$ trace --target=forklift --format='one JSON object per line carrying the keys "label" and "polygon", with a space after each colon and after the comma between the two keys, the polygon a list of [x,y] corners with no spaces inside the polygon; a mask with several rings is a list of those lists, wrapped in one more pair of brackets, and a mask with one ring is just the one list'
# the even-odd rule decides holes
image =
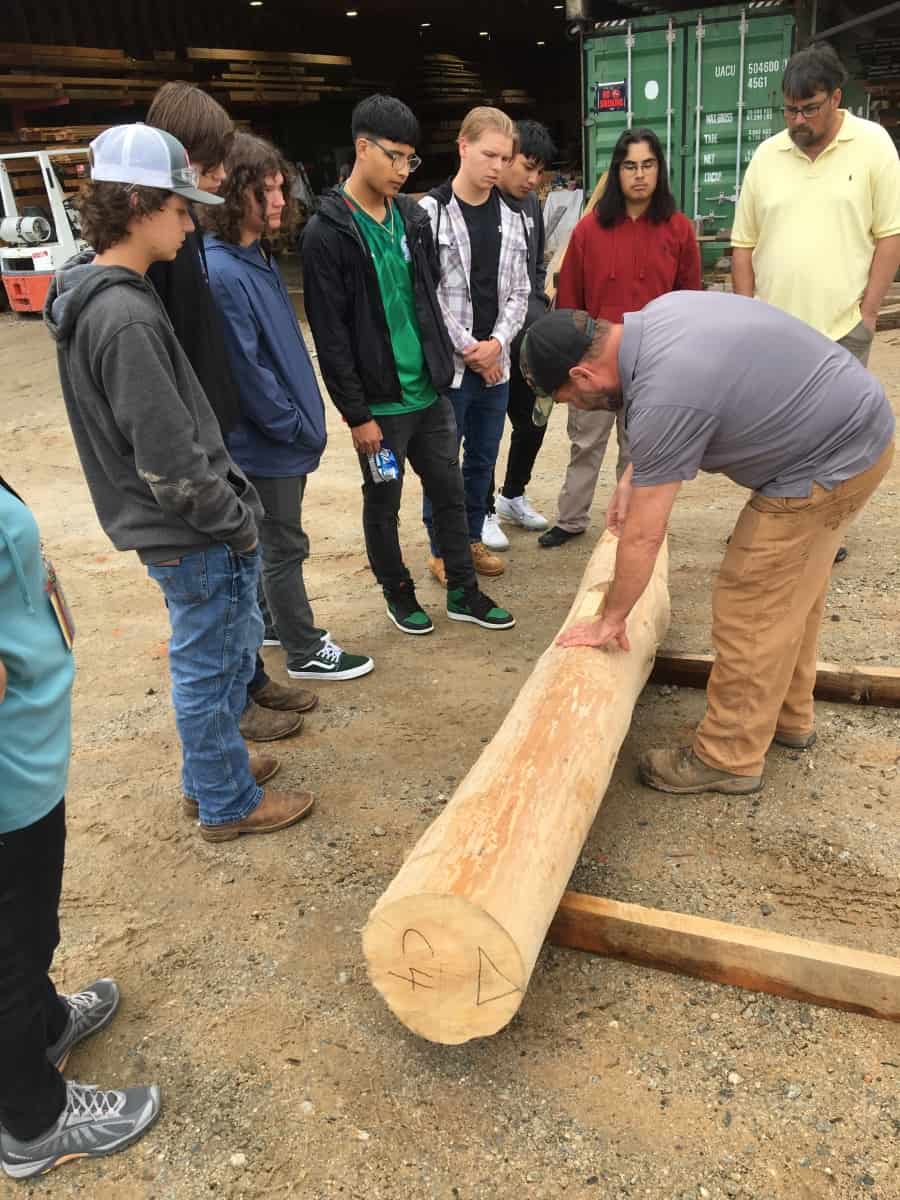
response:
{"label": "forklift", "polygon": [[[0,154],[0,244],[0,273],[10,307],[20,314],[41,313],[54,274],[67,260],[88,246],[81,236],[79,215],[71,197],[66,197],[60,176],[51,160],[56,156],[88,155],[84,147]],[[38,164],[46,198],[46,206],[29,207],[20,215],[7,162],[33,159]]]}

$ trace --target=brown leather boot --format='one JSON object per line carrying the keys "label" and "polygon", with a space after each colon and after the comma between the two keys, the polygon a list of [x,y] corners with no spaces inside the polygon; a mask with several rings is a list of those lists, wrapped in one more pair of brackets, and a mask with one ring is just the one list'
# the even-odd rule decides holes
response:
{"label": "brown leather boot", "polygon": [[436,581],[443,587],[447,587],[447,577],[443,558],[430,555],[428,565],[429,571]]}
{"label": "brown leather boot", "polygon": [[265,788],[257,808],[241,820],[219,825],[200,825],[201,836],[208,842],[222,842],[236,839],[242,834],[262,834],[274,832],[289,827],[307,815],[315,805],[314,796],[309,792],[281,792]]}
{"label": "brown leather boot", "polygon": [[[281,767],[279,761],[273,757],[249,755],[249,767],[257,785],[261,786],[275,775]],[[183,795],[183,809],[186,815],[196,821],[199,817],[199,805],[196,799]]]}
{"label": "brown leather boot", "polygon": [[505,570],[505,565],[499,557],[489,551],[483,542],[478,541],[470,543],[471,552],[474,566],[477,573],[487,577],[495,577],[503,574]]}
{"label": "brown leather boot", "polygon": [[292,711],[278,711],[274,709],[261,707],[250,698],[239,723],[240,734],[247,740],[262,742],[278,740],[302,729],[304,719],[302,715]]}
{"label": "brown leather boot", "polygon": [[295,685],[285,685],[269,679],[265,685],[250,693],[250,699],[256,704],[267,709],[279,711],[309,712],[315,709],[320,701],[316,693]]}

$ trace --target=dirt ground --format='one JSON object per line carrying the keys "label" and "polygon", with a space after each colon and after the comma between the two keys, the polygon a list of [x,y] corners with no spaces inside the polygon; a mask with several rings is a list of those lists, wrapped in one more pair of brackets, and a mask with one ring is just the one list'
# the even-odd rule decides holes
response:
{"label": "dirt ground", "polygon": [[[317,617],[345,647],[373,654],[377,670],[364,680],[321,686],[321,705],[301,735],[279,744],[283,783],[313,788],[319,808],[306,823],[274,836],[207,846],[179,808],[179,753],[168,692],[165,609],[135,555],[115,553],[97,525],[67,427],[51,344],[39,322],[0,316],[0,470],[32,504],[78,619],[74,756],[69,793],[69,843],[56,982],[70,991],[105,973],[119,979],[125,1001],[111,1029],[74,1052],[71,1077],[111,1085],[159,1081],[164,1115],[132,1151],[100,1162],[70,1165],[31,1185],[0,1184],[0,1194],[135,1200],[264,1197],[454,1200],[587,1199],[900,1200],[900,1026],[546,947],[516,1021],[492,1039],[449,1049],[419,1040],[397,1023],[367,981],[358,934],[375,899],[492,735],[565,614],[599,529],[613,471],[604,469],[591,532],[563,550],[540,550],[535,535],[513,530],[506,574],[490,591],[514,610],[519,625],[508,635],[449,625],[429,579],[416,485],[407,488],[401,535],[437,629],[429,639],[404,638],[389,624],[363,554],[357,469],[346,430],[329,406],[330,447],[308,490],[306,521],[313,548],[307,578]],[[665,799],[635,781],[638,752],[685,735],[702,711],[703,693],[650,686],[642,696],[609,791],[572,880],[581,891],[897,954],[900,922],[900,722],[896,711],[820,704],[818,747],[808,756],[775,749],[757,797]],[[840,662],[899,662],[898,538],[900,467],[896,467],[849,537],[850,558],[835,571],[820,657]],[[672,649],[708,651],[710,585],[742,495],[724,480],[703,478],[685,487],[676,504],[671,533]],[[538,507],[552,517],[567,451],[563,419],[555,418],[530,491]],[[900,403],[900,333],[879,335],[871,365]],[[283,679],[283,654],[267,650],[270,672]]]}

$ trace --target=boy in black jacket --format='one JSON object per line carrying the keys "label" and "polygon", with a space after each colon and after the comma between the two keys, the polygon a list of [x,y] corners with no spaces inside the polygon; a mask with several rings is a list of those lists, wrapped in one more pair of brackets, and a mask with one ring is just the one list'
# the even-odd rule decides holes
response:
{"label": "boy in black jacket", "polygon": [[[402,632],[421,635],[433,631],[433,624],[419,603],[399,543],[398,522],[404,466],[408,457],[433,505],[435,526],[447,568],[447,617],[493,629],[511,628],[515,619],[478,589],[471,555],[453,409],[444,393],[453,380],[453,353],[435,291],[439,268],[427,214],[400,190],[421,161],[414,152],[419,130],[415,115],[397,98],[375,95],[356,105],[351,124],[357,160],[345,185],[328,193],[305,233],[302,245],[305,305],[326,387],[350,427],[363,476],[363,523],[370,565],[386,597],[388,616]],[[395,481],[376,481],[369,458],[383,448],[393,450],[401,474]]]}

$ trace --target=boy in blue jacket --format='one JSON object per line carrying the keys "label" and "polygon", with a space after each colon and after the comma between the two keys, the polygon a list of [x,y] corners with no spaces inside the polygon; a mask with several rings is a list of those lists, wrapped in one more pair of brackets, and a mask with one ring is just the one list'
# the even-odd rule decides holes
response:
{"label": "boy in blue jacket", "polygon": [[345,680],[368,674],[374,666],[370,657],[345,653],[314,621],[301,570],[309,552],[309,540],[302,527],[301,509],[308,475],[317,468],[326,443],[324,404],[292,304],[266,239],[291,223],[290,166],[273,145],[248,133],[237,133],[227,163],[227,179],[222,192],[225,204],[207,215],[206,251],[210,285],[224,322],[227,348],[240,395],[241,418],[228,437],[229,450],[257,489],[265,510],[259,529],[262,558],[262,585],[278,640],[286,650],[288,675],[300,679]]}

